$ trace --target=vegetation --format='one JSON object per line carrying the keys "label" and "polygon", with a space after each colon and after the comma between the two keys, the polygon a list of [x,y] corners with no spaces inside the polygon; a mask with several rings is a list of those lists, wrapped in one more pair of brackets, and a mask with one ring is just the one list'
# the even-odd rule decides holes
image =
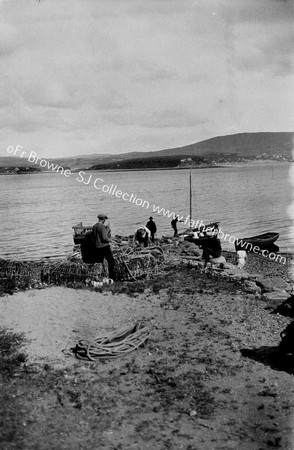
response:
{"label": "vegetation", "polygon": [[[202,164],[219,164],[227,162],[245,162],[249,160],[255,160],[292,161],[293,133],[289,132],[267,132],[263,133],[241,133],[233,135],[220,136],[209,139],[181,147],[171,148],[163,150],[148,152],[132,152],[120,154],[96,154],[49,159],[55,164],[59,165],[65,169],[69,168],[72,172],[76,172],[82,169],[103,170],[129,169],[140,170],[138,169],[170,168],[177,167],[182,159],[187,158],[193,159],[193,167]],[[11,173],[15,173],[17,167],[23,169],[26,167],[32,168],[31,163],[19,157],[0,157],[0,174]],[[35,171],[40,171],[39,167],[34,167]],[[31,173],[22,171],[19,173]]]}
{"label": "vegetation", "polygon": [[36,167],[20,167],[11,166],[7,167],[0,167],[0,174],[25,174],[38,173],[42,170]]}
{"label": "vegetation", "polygon": [[[177,155],[168,157],[160,156],[147,158],[133,159],[123,161],[108,163],[100,164],[92,166],[89,170],[108,170],[121,169],[119,170],[128,169],[138,170],[147,169],[177,168],[181,166],[181,160],[190,158],[188,156],[181,156]],[[209,164],[207,160],[203,157],[193,157],[193,164],[198,165],[205,165]]]}

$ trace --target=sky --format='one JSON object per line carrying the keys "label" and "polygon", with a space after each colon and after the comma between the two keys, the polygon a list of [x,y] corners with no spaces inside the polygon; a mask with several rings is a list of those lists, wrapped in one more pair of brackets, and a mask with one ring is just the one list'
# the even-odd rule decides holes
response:
{"label": "sky", "polygon": [[153,151],[187,145],[217,136],[245,132],[294,131],[294,77],[293,70],[294,48],[294,1],[288,0],[35,0],[0,0],[0,156],[7,156],[7,147],[19,145],[27,152],[33,151],[44,157],[120,153],[135,151]]}

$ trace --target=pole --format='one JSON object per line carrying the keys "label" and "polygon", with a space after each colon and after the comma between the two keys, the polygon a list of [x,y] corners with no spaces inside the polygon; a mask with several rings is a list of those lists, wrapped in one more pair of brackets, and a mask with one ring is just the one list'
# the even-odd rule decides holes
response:
{"label": "pole", "polygon": [[[191,169],[190,171],[190,223],[192,223],[192,189],[191,174]],[[191,226],[190,224],[190,231],[192,227]]]}

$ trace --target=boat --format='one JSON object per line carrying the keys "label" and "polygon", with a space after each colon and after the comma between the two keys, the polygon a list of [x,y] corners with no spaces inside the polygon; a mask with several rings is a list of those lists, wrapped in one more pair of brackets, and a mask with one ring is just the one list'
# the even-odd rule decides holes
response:
{"label": "boat", "polygon": [[267,249],[273,246],[275,242],[279,237],[279,233],[275,232],[267,232],[259,235],[246,238],[240,238],[236,239],[235,244],[236,251],[241,249],[245,250],[249,249],[248,248],[250,244],[250,249],[251,251],[253,247],[257,246],[261,249]]}
{"label": "boat", "polygon": [[74,242],[76,245],[84,243],[86,238],[86,233],[93,230],[93,226],[83,226],[82,222],[81,222],[76,225],[72,227],[74,231],[73,238]]}
{"label": "boat", "polygon": [[[242,238],[236,239],[235,244],[236,251],[241,249],[251,251],[253,247],[257,246],[261,249],[268,249],[274,251],[279,251],[279,246],[274,245],[275,241],[279,238],[279,233],[275,232],[265,232],[265,233],[258,235],[246,238]],[[220,222],[212,222],[212,223],[196,228],[191,228],[186,230],[181,234],[184,238],[185,241],[192,242],[198,246],[205,246],[206,242],[210,239],[202,232],[208,229],[212,231],[219,228]],[[189,179],[190,183],[190,218],[192,218],[192,191],[191,174],[191,170]]]}

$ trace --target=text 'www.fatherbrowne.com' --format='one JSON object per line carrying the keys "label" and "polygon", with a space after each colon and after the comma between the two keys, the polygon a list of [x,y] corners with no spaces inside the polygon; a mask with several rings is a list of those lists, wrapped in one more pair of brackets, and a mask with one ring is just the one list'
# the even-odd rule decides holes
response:
{"label": "text 'www.fatherbrowne.com'", "polygon": [[[76,181],[84,185],[92,185],[96,190],[121,199],[124,201],[146,209],[150,209],[150,204],[148,200],[144,200],[134,193],[122,192],[116,184],[106,184],[102,178],[96,178],[91,174],[86,175],[85,171],[79,171],[77,176]],[[37,165],[46,170],[63,175],[68,178],[72,175],[71,169],[66,169],[60,165],[55,164],[44,158],[40,158],[35,151],[31,151],[29,155],[24,151],[22,146],[18,145],[15,147],[11,145],[7,147],[7,152],[12,155],[22,158],[27,158],[28,162]],[[284,264],[286,263],[286,258],[275,253],[270,253],[266,250],[262,250],[257,246],[253,247],[251,243],[246,242],[229,234],[224,234],[220,227],[218,233],[218,237],[224,241],[229,241],[229,243],[233,244],[237,243],[237,246],[248,252],[249,251],[262,254],[262,256],[267,257],[272,260],[278,261]],[[191,229],[206,229],[203,220],[194,220],[188,215],[185,217],[154,204],[153,203],[152,208],[153,213],[172,219],[178,218],[178,220]]]}

